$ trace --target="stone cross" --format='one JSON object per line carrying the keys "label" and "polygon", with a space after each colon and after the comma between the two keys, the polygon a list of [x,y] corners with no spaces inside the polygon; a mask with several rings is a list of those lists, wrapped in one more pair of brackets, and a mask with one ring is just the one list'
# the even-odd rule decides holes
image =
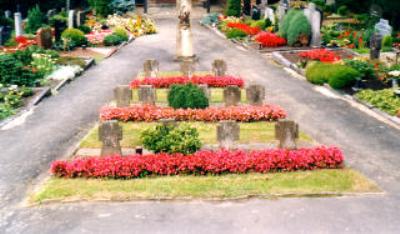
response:
{"label": "stone cross", "polygon": [[209,101],[210,99],[210,95],[211,97],[210,90],[211,89],[209,89],[207,84],[199,84],[198,87],[202,90],[204,94],[207,98]]}
{"label": "stone cross", "polygon": [[74,28],[74,21],[75,11],[73,10],[69,10],[68,15],[68,28]]}
{"label": "stone cross", "polygon": [[195,69],[193,61],[182,61],[180,64],[180,69],[183,74],[183,76],[192,77],[194,73]]}
{"label": "stone cross", "polygon": [[221,59],[216,59],[212,64],[212,71],[215,76],[225,76],[227,69],[227,65],[225,61]]}
{"label": "stone cross", "polygon": [[275,136],[278,141],[279,139],[279,148],[290,149],[297,149],[296,140],[299,136],[299,128],[298,124],[293,121],[289,120],[280,120],[276,123],[275,128]]}
{"label": "stone cross", "polygon": [[156,99],[156,92],[152,85],[140,85],[138,90],[139,102],[145,105],[155,105]]}
{"label": "stone cross", "polygon": [[380,59],[380,52],[382,45],[382,36],[376,33],[375,33],[371,36],[370,43],[370,60]]}
{"label": "stone cross", "polygon": [[117,120],[111,120],[103,122],[102,122],[99,127],[99,139],[102,143],[101,156],[118,155],[122,155],[121,146],[120,147],[120,142],[123,138],[123,136],[122,127],[119,125]]}
{"label": "stone cross", "polygon": [[264,104],[265,96],[265,87],[261,85],[250,85],[250,86],[246,88],[246,97],[249,104],[254,105],[262,105]]}
{"label": "stone cross", "polygon": [[312,32],[311,41],[311,47],[320,47],[321,45],[321,35],[320,31],[321,25],[321,13],[316,9],[316,5],[313,3],[309,3],[308,6],[308,8],[304,10],[304,13],[311,25]]}
{"label": "stone cross", "polygon": [[144,76],[147,77],[156,77],[158,76],[159,68],[159,62],[157,60],[153,59],[148,59],[150,60],[145,60],[144,65],[143,63]]}
{"label": "stone cross", "polygon": [[23,31],[22,20],[22,16],[20,12],[15,12],[17,13],[14,13],[15,30],[15,35],[16,37],[21,36],[25,33]]}
{"label": "stone cross", "polygon": [[223,120],[222,122],[221,120],[217,126],[217,139],[219,143],[220,147],[228,149],[232,148],[234,145],[235,141],[238,141],[240,136],[240,128],[237,122],[232,120]]}
{"label": "stone cross", "polygon": [[119,107],[129,107],[132,99],[132,89],[127,85],[118,85],[114,90],[114,97],[116,102],[116,106]]}
{"label": "stone cross", "polygon": [[238,105],[238,104],[241,100],[241,90],[238,86],[230,85],[225,88],[223,94],[225,106],[233,106]]}
{"label": "stone cross", "polygon": [[51,28],[41,28],[37,31],[36,36],[37,34],[37,42],[38,46],[39,46],[44,49],[51,49],[52,47],[53,42],[52,39],[52,32]]}

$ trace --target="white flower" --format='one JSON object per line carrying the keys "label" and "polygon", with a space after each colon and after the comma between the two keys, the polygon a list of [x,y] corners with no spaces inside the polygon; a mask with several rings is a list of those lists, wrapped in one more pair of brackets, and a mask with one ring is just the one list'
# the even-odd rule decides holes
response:
{"label": "white flower", "polygon": [[11,85],[10,87],[9,85],[9,90],[12,91],[16,91],[18,89],[18,85]]}
{"label": "white flower", "polygon": [[399,77],[400,75],[400,71],[399,70],[395,70],[388,73],[388,74],[393,77]]}

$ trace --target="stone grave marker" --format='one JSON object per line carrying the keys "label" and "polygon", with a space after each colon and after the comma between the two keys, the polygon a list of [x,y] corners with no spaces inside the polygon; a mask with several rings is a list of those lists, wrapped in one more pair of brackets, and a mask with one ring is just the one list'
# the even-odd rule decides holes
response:
{"label": "stone grave marker", "polygon": [[280,120],[276,123],[275,128],[275,136],[278,141],[279,139],[279,148],[290,149],[296,149],[297,147],[296,141],[299,137],[299,128],[298,124],[293,121],[289,120]]}
{"label": "stone grave marker", "polygon": [[225,106],[233,106],[238,105],[241,99],[241,90],[238,86],[230,85],[225,88],[223,94]]}
{"label": "stone grave marker", "polygon": [[268,19],[269,19],[274,26],[275,24],[275,14],[273,9],[269,7],[266,7],[265,10],[265,17],[263,18]]}
{"label": "stone grave marker", "polygon": [[155,105],[156,99],[156,92],[152,85],[140,85],[138,90],[139,102],[142,104]]}
{"label": "stone grave marker", "polygon": [[3,38],[4,31],[4,27],[2,26],[0,26],[0,46],[4,44],[5,40]]}
{"label": "stone grave marker", "polygon": [[52,32],[51,28],[40,28],[37,32],[36,36],[38,46],[45,49],[51,49],[52,47],[53,42],[52,39]]}
{"label": "stone grave marker", "polygon": [[198,87],[202,90],[204,94],[207,98],[210,102],[211,100],[210,101],[211,92],[210,94],[210,89],[209,89],[207,84],[199,84]]}
{"label": "stone grave marker", "polygon": [[12,12],[10,10],[7,10],[4,12],[4,16],[7,18],[11,18]]}
{"label": "stone grave marker", "polygon": [[74,28],[75,10],[74,12],[74,10],[69,10],[68,15],[68,22],[67,20],[68,24],[68,28]]}
{"label": "stone grave marker", "polygon": [[177,125],[177,121],[173,118],[169,118],[167,119],[160,119],[159,122],[164,126],[172,126],[176,127]]}
{"label": "stone grave marker", "polygon": [[156,77],[158,76],[159,68],[159,62],[157,60],[153,59],[148,59],[150,60],[145,60],[144,65],[143,63],[144,76],[147,77]]}
{"label": "stone grave marker", "polygon": [[22,20],[22,16],[20,12],[15,12],[17,13],[14,13],[15,32],[15,35],[16,37],[21,36],[24,34],[23,29]]}
{"label": "stone grave marker", "polygon": [[127,85],[118,85],[114,90],[114,97],[116,102],[116,106],[119,107],[129,107],[132,99],[132,89]]}
{"label": "stone grave marker", "polygon": [[254,20],[260,20],[261,16],[261,11],[259,7],[255,5],[252,7],[251,14],[251,18]]}
{"label": "stone grave marker", "polygon": [[183,76],[192,77],[195,71],[195,69],[193,61],[182,61],[180,64],[180,69],[183,75]]}
{"label": "stone grave marker", "polygon": [[382,37],[380,34],[376,33],[374,33],[371,38],[370,41],[370,59],[372,60],[379,59],[380,57],[380,52],[382,45]]}
{"label": "stone grave marker", "polygon": [[321,27],[321,13],[316,9],[316,5],[313,3],[309,3],[307,8],[304,11],[304,13],[311,25],[312,33],[311,40],[311,44],[310,42],[311,47],[320,47],[321,43],[321,35],[320,31]]}
{"label": "stone grave marker", "polygon": [[240,129],[239,125],[236,121],[232,120],[223,120],[222,122],[221,120],[217,126],[217,139],[219,143],[220,147],[228,149],[233,148],[235,142],[239,140],[240,133]]}
{"label": "stone grave marker", "polygon": [[251,15],[251,0],[243,0],[243,14],[249,16]]}
{"label": "stone grave marker", "polygon": [[265,87],[261,85],[250,85],[250,86],[246,88],[246,97],[249,104],[254,105],[262,105],[264,104],[265,96]]}
{"label": "stone grave marker", "polygon": [[61,39],[61,35],[63,31],[67,28],[67,24],[66,23],[62,21],[56,20],[54,24],[56,25],[54,25],[55,35],[55,39],[56,41],[60,41]]}
{"label": "stone grave marker", "polygon": [[84,11],[81,10],[77,12],[76,17],[76,23],[77,27],[78,27],[84,24],[86,19],[86,13],[88,12]]}
{"label": "stone grave marker", "polygon": [[102,143],[101,156],[116,155],[122,155],[121,146],[120,147],[120,142],[123,138],[122,127],[119,125],[117,120],[110,120],[108,121],[102,122],[99,127],[99,139]]}
{"label": "stone grave marker", "polygon": [[221,59],[217,59],[213,61],[212,66],[212,73],[216,76],[225,76],[226,74],[227,69],[227,65],[225,61]]}

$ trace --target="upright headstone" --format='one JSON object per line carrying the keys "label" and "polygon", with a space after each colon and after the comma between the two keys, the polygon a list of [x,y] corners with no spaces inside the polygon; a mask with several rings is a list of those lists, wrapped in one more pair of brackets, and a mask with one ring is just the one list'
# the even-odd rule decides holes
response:
{"label": "upright headstone", "polygon": [[116,102],[116,106],[119,107],[127,107],[130,105],[132,98],[132,89],[127,85],[118,85],[114,90],[114,97]]}
{"label": "upright headstone", "polygon": [[262,105],[264,104],[265,96],[265,87],[261,85],[250,85],[250,86],[246,88],[246,97],[249,104],[254,105]]}
{"label": "upright headstone", "polygon": [[140,103],[146,105],[155,105],[156,99],[156,92],[152,85],[140,85],[139,88],[138,92],[139,100]]}
{"label": "upright headstone", "polygon": [[383,37],[387,35],[391,35],[392,33],[392,26],[389,25],[389,21],[381,18],[379,22],[375,25],[375,30],[379,35]]}
{"label": "upright headstone", "polygon": [[173,118],[169,118],[167,119],[160,119],[159,122],[164,126],[172,126],[176,127],[177,125],[177,121]]}
{"label": "upright headstone", "polygon": [[380,34],[376,33],[375,33],[371,36],[370,43],[370,59],[372,60],[379,59],[380,57],[380,52],[382,45],[382,37]]}
{"label": "upright headstone", "polygon": [[4,13],[6,18],[11,18],[12,12],[10,10],[6,10]]}
{"label": "upright headstone", "polygon": [[38,46],[39,46],[44,49],[51,49],[52,47],[53,42],[52,39],[52,32],[51,28],[40,28],[37,32],[37,42]]}
{"label": "upright headstone", "polygon": [[274,25],[275,23],[275,14],[273,9],[269,7],[266,7],[265,10],[265,17],[263,18],[268,19],[269,19],[272,24]]}
{"label": "upright headstone", "polygon": [[12,31],[12,27],[10,26],[0,26],[0,45],[2,45],[7,41],[8,41],[11,36]]}
{"label": "upright headstone", "polygon": [[122,128],[118,123],[118,121],[114,120],[110,120],[108,121],[102,122],[99,127],[99,139],[102,143],[101,156],[118,155],[122,155],[121,146],[120,147],[120,142],[123,138]]}
{"label": "upright headstone", "polygon": [[76,17],[76,24],[78,27],[84,24],[86,19],[86,12],[81,10],[77,12]]}
{"label": "upright headstone", "polygon": [[189,61],[182,61],[180,64],[180,69],[183,75],[183,76],[192,77],[195,71],[194,63],[195,62],[187,60]]}
{"label": "upright headstone", "polygon": [[24,34],[23,29],[22,20],[22,16],[20,12],[15,12],[17,13],[14,13],[15,30],[15,33],[16,37],[21,36]]}
{"label": "upright headstone", "polygon": [[158,76],[159,68],[159,62],[157,60],[153,59],[148,59],[150,60],[146,60],[143,65],[144,75],[146,77],[156,77]]}
{"label": "upright headstone", "polygon": [[213,61],[212,66],[212,73],[216,76],[225,76],[226,74],[227,69],[227,65],[225,61],[221,59],[217,59]]}
{"label": "upright headstone", "polygon": [[261,11],[259,7],[257,6],[253,6],[251,12],[252,21],[253,20],[260,20],[261,16]]}
{"label": "upright headstone", "polygon": [[209,89],[207,84],[199,84],[198,86],[203,92],[206,97],[210,100],[211,92],[210,94],[210,89]]}
{"label": "upright headstone", "polygon": [[296,149],[297,147],[296,140],[299,136],[299,128],[298,124],[293,121],[289,120],[280,120],[276,123],[275,128],[275,136],[276,138],[279,142],[279,148],[290,149]]}
{"label": "upright headstone", "polygon": [[55,39],[56,41],[60,41],[61,39],[61,35],[63,31],[67,28],[67,26],[65,22],[60,20],[55,20],[54,25]]}
{"label": "upright headstone", "polygon": [[249,16],[251,15],[251,0],[243,0],[243,14]]}
{"label": "upright headstone", "polygon": [[69,10],[68,15],[68,28],[74,28],[74,21],[75,11],[73,10]]}
{"label": "upright headstone", "polygon": [[4,35],[4,27],[2,26],[0,26],[0,46],[4,44],[3,33]]}
{"label": "upright headstone", "polygon": [[320,31],[321,27],[321,16],[320,12],[316,9],[316,5],[313,3],[309,3],[308,8],[307,7],[304,11],[304,13],[311,25],[312,33],[311,40],[311,44],[309,44],[313,47],[320,47],[321,43],[321,35]]}
{"label": "upright headstone", "polygon": [[234,106],[239,104],[241,99],[241,90],[238,86],[230,85],[225,88],[223,94],[225,106]]}
{"label": "upright headstone", "polygon": [[285,2],[286,1],[281,0],[278,6],[277,10],[277,14],[280,26],[282,23],[284,18],[289,7]]}
{"label": "upright headstone", "polygon": [[233,120],[223,120],[222,122],[221,120],[217,126],[217,139],[221,148],[225,148],[228,149],[232,148],[235,144],[235,142],[239,140],[240,136],[240,128],[237,122]]}

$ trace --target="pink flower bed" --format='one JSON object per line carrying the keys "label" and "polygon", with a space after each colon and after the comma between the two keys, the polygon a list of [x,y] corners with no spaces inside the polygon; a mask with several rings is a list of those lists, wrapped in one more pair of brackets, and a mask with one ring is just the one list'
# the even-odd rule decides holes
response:
{"label": "pink flower bed", "polygon": [[103,107],[100,112],[100,116],[101,120],[111,120],[113,119],[123,121],[145,121],[149,122],[169,118],[173,118],[179,121],[203,121],[210,122],[224,120],[233,120],[245,122],[256,121],[271,121],[286,118],[287,115],[284,109],[279,106],[274,105],[252,106],[211,107],[204,109],[174,109],[170,107],[163,107],[148,105],[137,105],[129,107]]}
{"label": "pink flower bed", "polygon": [[103,43],[105,37],[112,34],[114,32],[111,30],[102,30],[100,31],[93,31],[85,35],[85,36],[91,44],[98,45]]}
{"label": "pink flower bed", "polygon": [[144,177],[150,175],[167,175],[190,174],[202,175],[209,174],[238,173],[247,173],[252,172],[263,173],[283,171],[309,170],[322,169],[330,169],[343,167],[344,159],[342,152],[336,147],[318,147],[314,148],[293,150],[276,149],[252,151],[247,152],[239,150],[235,151],[228,151],[224,150],[214,151],[199,151],[191,155],[175,154],[160,154],[121,156],[95,157],[79,158],[69,161],[56,161],[51,164],[51,173],[58,177],[74,178],[78,177],[93,178],[131,178]]}
{"label": "pink flower bed", "polygon": [[198,84],[206,84],[210,87],[225,87],[229,85],[235,85],[240,87],[244,87],[244,81],[242,78],[230,76],[218,76],[206,75],[204,76],[194,76],[191,78],[183,76],[170,77],[162,78],[153,78],[149,77],[141,80],[137,79],[133,80],[130,84],[131,88],[136,88],[140,85],[151,85],[156,88],[167,88],[175,84],[185,84],[189,83]]}

